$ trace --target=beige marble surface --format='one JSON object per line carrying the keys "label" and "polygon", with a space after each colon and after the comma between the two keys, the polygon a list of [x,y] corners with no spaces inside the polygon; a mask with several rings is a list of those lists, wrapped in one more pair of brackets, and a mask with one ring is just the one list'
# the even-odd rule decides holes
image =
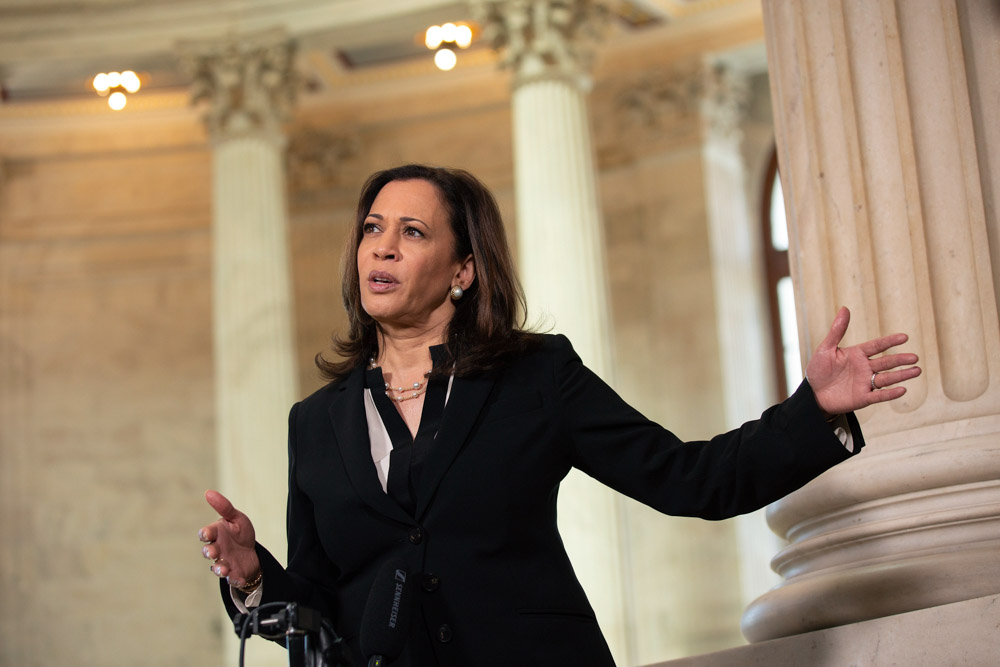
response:
{"label": "beige marble surface", "polygon": [[874,620],[762,642],[719,652],[658,663],[649,667],[840,667],[845,665],[872,667],[899,665],[926,667],[989,667],[995,665],[1000,654],[1000,635],[996,632],[1000,622],[1000,596],[993,595],[886,617]]}

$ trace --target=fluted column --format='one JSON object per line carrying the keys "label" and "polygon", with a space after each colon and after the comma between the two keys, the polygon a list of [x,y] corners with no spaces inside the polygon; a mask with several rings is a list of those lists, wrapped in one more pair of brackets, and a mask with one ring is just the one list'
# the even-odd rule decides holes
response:
{"label": "fluted column", "polygon": [[590,86],[585,38],[595,32],[603,15],[597,4],[589,0],[528,2],[523,0],[490,0],[479,3],[487,35],[503,53],[503,63],[514,71],[512,102],[519,265],[531,312],[549,318],[557,330],[571,335],[575,347],[589,367],[604,377],[611,371],[611,356],[603,233],[585,96]]}
{"label": "fluted column", "polygon": [[[283,560],[285,549],[285,500],[287,492],[287,413],[297,394],[283,156],[284,138],[280,124],[293,102],[295,81],[292,65],[293,46],[280,31],[232,39],[191,49],[194,74],[193,99],[209,101],[205,118],[213,148],[213,282],[214,348],[219,489],[252,518],[259,540]],[[247,656],[263,660],[256,664],[280,664],[279,655],[267,660],[266,651],[256,644]]]}
{"label": "fluted column", "polygon": [[906,347],[918,353],[925,371],[902,400],[864,410],[860,415],[869,449],[769,508],[773,530],[792,541],[773,561],[785,584],[757,600],[744,615],[745,636],[756,641],[994,594],[1000,591],[1000,332],[998,321],[1000,157],[1000,41],[1000,7],[990,0],[940,0],[857,2],[764,0],[764,12],[782,179],[790,230],[790,255],[804,352],[815,348],[839,304],[852,307],[851,342],[902,329],[912,335]]}
{"label": "fluted column", "polygon": [[[486,35],[502,53],[504,65],[514,70],[512,102],[519,269],[529,305],[529,315],[553,331],[567,334],[586,365],[606,379],[610,379],[612,364],[603,232],[585,95],[590,86],[585,38],[595,34],[605,13],[598,3],[589,1],[473,0]],[[624,540],[620,528],[624,509],[618,496],[575,470],[561,486],[559,508],[560,530],[577,573],[588,594],[613,652],[619,662],[628,662],[627,616],[628,580],[622,575]]]}
{"label": "fluted column", "polygon": [[[726,429],[732,429],[759,415],[775,401],[776,393],[769,364],[771,356],[765,322],[759,315],[767,309],[762,282],[760,234],[755,232],[759,225],[751,215],[747,201],[746,170],[741,149],[743,138],[741,124],[746,117],[749,101],[749,74],[720,59],[706,67],[701,108],[704,128],[702,159],[705,176],[707,208],[723,387]],[[781,543],[767,528],[764,511],[761,510],[735,519],[740,561],[740,577],[744,606],[776,583],[778,578],[769,569],[769,560]]]}

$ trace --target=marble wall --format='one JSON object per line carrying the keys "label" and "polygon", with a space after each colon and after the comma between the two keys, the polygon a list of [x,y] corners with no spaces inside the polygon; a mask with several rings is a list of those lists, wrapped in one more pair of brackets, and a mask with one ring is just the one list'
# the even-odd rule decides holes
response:
{"label": "marble wall", "polygon": [[214,602],[203,563],[191,557],[196,524],[204,514],[199,495],[214,479],[209,240],[208,154],[203,146],[165,146],[133,151],[73,150],[54,136],[37,144],[38,154],[7,158],[0,194],[0,586],[0,665],[183,664],[187,655],[217,656],[220,626],[202,611]]}

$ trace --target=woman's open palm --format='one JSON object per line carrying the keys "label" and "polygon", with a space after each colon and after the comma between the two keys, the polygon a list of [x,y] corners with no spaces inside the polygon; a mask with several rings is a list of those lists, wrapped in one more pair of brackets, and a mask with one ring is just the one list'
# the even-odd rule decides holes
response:
{"label": "woman's open palm", "polygon": [[909,337],[903,333],[889,335],[844,348],[838,347],[848,328],[851,312],[844,306],[838,312],[827,335],[814,352],[806,367],[806,376],[821,409],[830,416],[857,410],[872,404],[896,399],[905,394],[906,388],[896,384],[917,377],[921,372],[920,368],[912,365],[918,361],[917,354],[901,353],[879,356],[891,348],[906,342]]}

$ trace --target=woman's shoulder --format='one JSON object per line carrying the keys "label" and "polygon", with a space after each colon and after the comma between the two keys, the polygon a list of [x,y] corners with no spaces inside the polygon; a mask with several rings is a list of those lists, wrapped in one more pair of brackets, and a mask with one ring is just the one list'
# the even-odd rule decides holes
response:
{"label": "woman's shoulder", "polygon": [[544,333],[546,334],[537,334],[544,348],[552,350],[559,350],[572,349],[572,344],[569,338],[565,335],[560,333],[554,334]]}
{"label": "woman's shoulder", "polygon": [[560,356],[567,356],[575,358],[577,354],[571,341],[566,335],[559,333],[555,334],[537,334],[540,340],[538,349],[541,353],[546,354]]}
{"label": "woman's shoulder", "polygon": [[558,366],[568,361],[578,358],[569,339],[564,334],[533,334],[533,343],[524,353],[517,356],[512,362],[511,366],[528,366],[538,369],[543,367]]}
{"label": "woman's shoulder", "polygon": [[327,407],[350,387],[356,385],[362,389],[364,384],[361,378],[361,369],[359,368],[346,377],[333,380],[315,390],[297,403],[297,408],[301,410],[310,410]]}

